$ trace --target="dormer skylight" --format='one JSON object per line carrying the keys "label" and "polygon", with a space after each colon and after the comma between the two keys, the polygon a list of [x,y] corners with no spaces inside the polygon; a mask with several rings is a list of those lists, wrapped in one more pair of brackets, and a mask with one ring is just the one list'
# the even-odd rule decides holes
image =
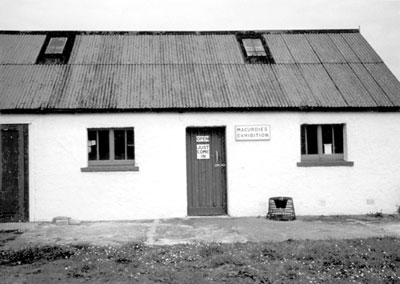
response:
{"label": "dormer skylight", "polygon": [[246,63],[259,63],[274,64],[275,62],[266,43],[261,35],[253,33],[251,34],[241,34],[237,35],[237,38],[242,50],[243,55]]}
{"label": "dormer skylight", "polygon": [[245,49],[247,56],[267,56],[263,45],[261,39],[257,38],[244,38],[243,40],[242,38],[243,45]]}
{"label": "dormer skylight", "polygon": [[37,60],[36,64],[67,64],[73,47],[75,37],[75,33],[65,32],[52,32],[47,35],[40,53]]}

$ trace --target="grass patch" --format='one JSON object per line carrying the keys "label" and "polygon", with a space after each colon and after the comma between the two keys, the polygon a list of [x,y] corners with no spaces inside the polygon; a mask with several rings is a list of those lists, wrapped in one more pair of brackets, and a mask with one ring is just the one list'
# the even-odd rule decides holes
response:
{"label": "grass patch", "polygon": [[0,265],[11,265],[30,264],[42,261],[53,261],[59,259],[67,259],[73,255],[74,255],[75,251],[68,246],[42,246],[38,247],[28,247],[20,250],[12,251],[1,251]]}
{"label": "grass patch", "polygon": [[336,215],[304,216],[298,216],[297,218],[298,220],[307,221],[311,222],[320,221],[328,223],[342,223],[358,221],[372,223],[385,223],[400,222],[400,214],[384,214],[380,212],[372,212],[364,215]]}
{"label": "grass patch", "polygon": [[16,239],[17,236],[23,233],[23,231],[19,230],[0,230],[0,247],[4,246],[6,243],[15,239]]}
{"label": "grass patch", "polygon": [[75,245],[30,247],[15,251],[0,251],[0,278],[5,283],[16,283],[22,279],[28,283],[51,282],[68,282],[79,283],[88,282],[97,283],[101,282],[120,283],[400,283],[400,239],[387,237],[364,239],[320,241],[291,241],[276,243],[260,243],[232,244],[208,243],[168,246],[146,246],[142,244],[133,243],[120,247],[98,247],[85,244]]}

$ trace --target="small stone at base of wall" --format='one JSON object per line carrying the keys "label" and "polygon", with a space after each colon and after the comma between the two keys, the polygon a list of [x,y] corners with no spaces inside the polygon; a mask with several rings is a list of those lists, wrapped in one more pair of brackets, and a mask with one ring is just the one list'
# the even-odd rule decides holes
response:
{"label": "small stone at base of wall", "polygon": [[57,226],[61,226],[68,225],[68,220],[64,220],[66,219],[62,220],[56,220],[55,223]]}
{"label": "small stone at base of wall", "polygon": [[63,216],[56,216],[58,217],[55,217],[52,219],[52,223],[57,223],[57,221],[66,220],[67,222],[72,218]]}
{"label": "small stone at base of wall", "polygon": [[68,222],[69,225],[80,225],[81,223],[81,221],[74,219],[70,219]]}

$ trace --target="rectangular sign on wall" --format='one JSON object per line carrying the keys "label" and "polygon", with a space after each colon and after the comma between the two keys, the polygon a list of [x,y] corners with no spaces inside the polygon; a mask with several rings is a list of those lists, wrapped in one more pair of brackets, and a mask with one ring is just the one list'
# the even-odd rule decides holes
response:
{"label": "rectangular sign on wall", "polygon": [[239,125],[235,126],[235,137],[236,141],[266,141],[270,140],[270,126],[268,125]]}

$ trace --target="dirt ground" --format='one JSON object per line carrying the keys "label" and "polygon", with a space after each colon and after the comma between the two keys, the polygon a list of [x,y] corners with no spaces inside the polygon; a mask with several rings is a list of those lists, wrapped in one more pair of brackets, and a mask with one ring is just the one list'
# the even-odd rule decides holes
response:
{"label": "dirt ground", "polygon": [[169,245],[147,245],[136,243],[130,243],[120,246],[60,245],[47,245],[28,247],[16,250],[0,251],[0,282],[5,283],[112,283],[185,283],[189,284],[206,283],[263,283],[267,284],[306,283],[400,283],[400,239],[388,237],[376,238],[340,240],[289,240],[282,242],[214,243],[204,243]]}
{"label": "dirt ground", "polygon": [[0,223],[0,232],[17,232],[13,235],[1,234],[3,240],[2,249],[15,249],[30,245],[86,244],[101,246],[111,245],[120,246],[130,242],[136,242],[151,245],[168,245],[206,242],[236,243],[299,240],[321,240],[362,238],[391,236],[400,237],[400,215],[359,215],[357,216],[335,216],[299,217],[294,221],[272,221],[261,217],[235,218],[186,218],[131,221],[95,222],[81,222],[75,225],[59,225],[49,222],[21,223]]}
{"label": "dirt ground", "polygon": [[81,222],[74,225],[57,225],[49,222],[27,223],[0,223],[0,283],[191,283],[386,283],[400,283],[400,216],[365,215],[359,216],[300,217],[296,220],[283,222],[267,220],[263,218],[195,218],[110,222]]}

